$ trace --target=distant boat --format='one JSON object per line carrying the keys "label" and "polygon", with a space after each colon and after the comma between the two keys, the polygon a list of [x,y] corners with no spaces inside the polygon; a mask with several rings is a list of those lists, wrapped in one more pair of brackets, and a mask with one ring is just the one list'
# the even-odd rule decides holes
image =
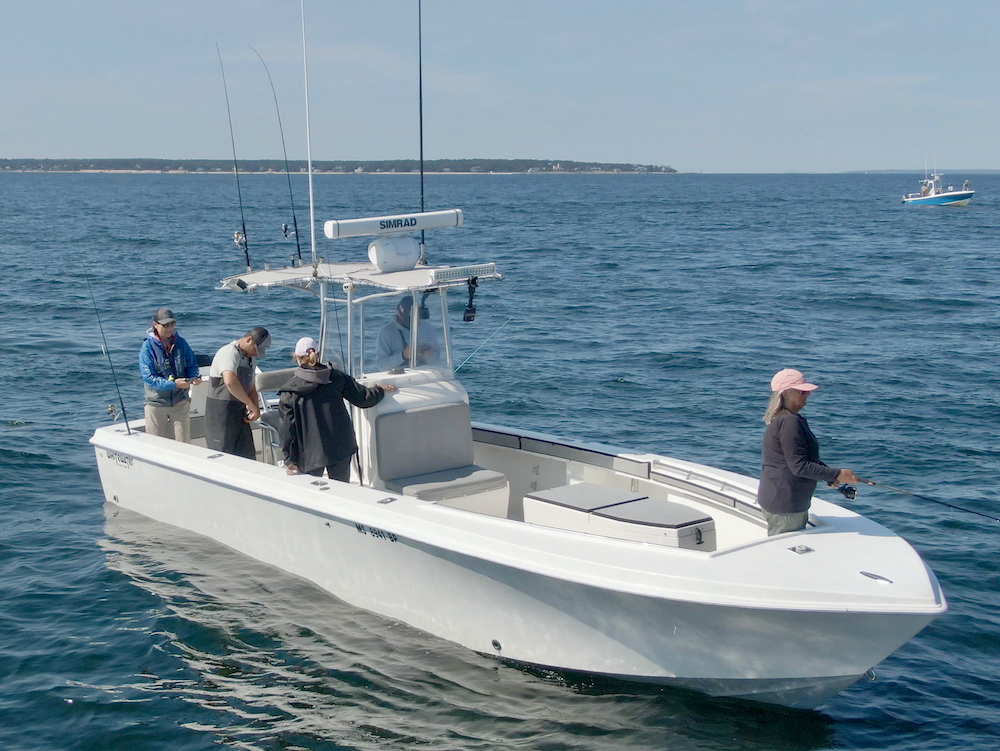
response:
{"label": "distant boat", "polygon": [[964,206],[968,205],[975,191],[971,190],[967,179],[961,190],[957,190],[950,184],[944,189],[941,179],[943,175],[936,172],[920,181],[921,188],[919,192],[911,193],[902,197],[902,203],[907,204],[934,205],[951,205]]}

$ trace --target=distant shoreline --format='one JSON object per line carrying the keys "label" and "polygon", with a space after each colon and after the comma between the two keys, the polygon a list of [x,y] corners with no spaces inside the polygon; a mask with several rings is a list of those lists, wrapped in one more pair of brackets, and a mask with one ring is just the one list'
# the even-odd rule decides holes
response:
{"label": "distant shoreline", "polygon": [[[6,173],[11,174],[113,174],[176,175],[230,176],[233,171],[138,170],[30,170],[26,169],[12,170],[0,170],[0,174]],[[487,172],[425,171],[425,175],[458,176],[466,176],[541,175],[639,175],[643,174],[664,175],[677,175],[686,173],[674,172],[647,172],[601,171],[577,172],[559,171],[537,172]],[[407,176],[420,174],[409,172],[365,172],[361,173],[314,170],[313,175],[327,176],[331,175],[351,177],[362,176]],[[273,171],[265,172],[244,172],[240,170],[240,176],[279,176],[284,177],[285,173]],[[290,175],[306,177],[306,172],[291,172]]]}
{"label": "distant shoreline", "polygon": [[[472,170],[425,170],[425,175],[454,175],[458,176],[487,175],[635,175],[645,174],[666,175],[702,175],[707,176],[730,175],[781,175],[788,176],[811,175],[876,176],[923,176],[924,170],[878,170],[810,173],[804,172],[759,173],[683,172],[674,169],[660,170],[594,169],[573,170],[559,169],[537,170],[533,169],[517,171],[513,170],[476,171]],[[12,168],[7,162],[24,160],[0,160],[0,174],[50,174],[111,174],[232,175],[232,165],[224,169],[178,169],[94,168],[22,167]],[[321,176],[330,175],[418,175],[419,171],[368,170],[354,171],[314,168],[313,174]],[[943,173],[956,179],[975,176],[1000,174],[1000,169],[951,169]],[[253,170],[240,167],[241,176],[285,175],[284,169]],[[307,171],[303,170],[291,170],[291,175],[307,176]]]}
{"label": "distant shoreline", "polygon": [[[0,172],[114,173],[137,174],[232,174],[234,162],[225,160],[122,159],[26,159],[0,159]],[[423,167],[425,174],[673,174],[677,171],[668,166],[655,165],[547,160],[458,159],[454,160],[425,160]],[[313,174],[419,174],[421,166],[419,160],[340,160],[315,160],[312,164]],[[237,165],[241,174],[286,174],[286,165],[283,160],[265,159],[261,160],[238,160]],[[290,160],[287,166],[288,173],[307,174],[307,163],[302,160]]]}

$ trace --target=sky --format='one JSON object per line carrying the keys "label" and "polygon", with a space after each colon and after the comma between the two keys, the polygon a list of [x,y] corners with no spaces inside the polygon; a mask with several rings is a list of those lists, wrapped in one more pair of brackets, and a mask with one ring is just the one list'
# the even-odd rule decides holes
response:
{"label": "sky", "polygon": [[[1000,3],[990,0],[950,3],[922,0],[489,0],[422,0],[424,153],[426,159],[518,158],[668,165],[682,172],[727,173],[835,172],[898,169],[1000,169],[1000,44]],[[0,0],[0,158],[114,158],[231,159],[233,151],[217,45],[224,65],[236,152],[240,159],[282,158],[282,145],[272,93],[259,51],[273,78],[289,159],[307,158],[300,0]],[[417,0],[308,0],[305,4],[312,156],[313,160],[419,159]]]}

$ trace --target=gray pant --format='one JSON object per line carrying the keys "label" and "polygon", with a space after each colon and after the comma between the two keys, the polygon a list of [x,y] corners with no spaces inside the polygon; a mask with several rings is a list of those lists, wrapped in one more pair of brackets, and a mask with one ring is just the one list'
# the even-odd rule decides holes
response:
{"label": "gray pant", "polygon": [[786,514],[771,513],[762,509],[764,517],[768,523],[768,536],[772,536],[784,533],[797,531],[805,528],[808,521],[809,511]]}
{"label": "gray pant", "polygon": [[189,414],[191,403],[189,399],[185,398],[172,407],[146,404],[144,409],[145,417],[145,429],[147,434],[173,439],[190,444],[190,418]]}
{"label": "gray pant", "polygon": [[[326,467],[327,476],[332,480],[343,482],[350,482],[352,457],[346,458]],[[312,476],[320,477],[323,475],[324,467],[319,467],[307,473]]]}

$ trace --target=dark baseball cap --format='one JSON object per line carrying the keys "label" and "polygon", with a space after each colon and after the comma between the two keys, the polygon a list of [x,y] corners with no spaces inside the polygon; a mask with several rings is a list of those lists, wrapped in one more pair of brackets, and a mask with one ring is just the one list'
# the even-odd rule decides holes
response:
{"label": "dark baseball cap", "polygon": [[253,342],[257,345],[258,354],[258,358],[264,358],[267,348],[271,345],[272,341],[270,334],[264,327],[257,326],[247,332],[247,335],[252,337]]}
{"label": "dark baseball cap", "polygon": [[160,307],[155,313],[153,317],[153,322],[163,325],[176,322],[173,312],[167,307]]}

